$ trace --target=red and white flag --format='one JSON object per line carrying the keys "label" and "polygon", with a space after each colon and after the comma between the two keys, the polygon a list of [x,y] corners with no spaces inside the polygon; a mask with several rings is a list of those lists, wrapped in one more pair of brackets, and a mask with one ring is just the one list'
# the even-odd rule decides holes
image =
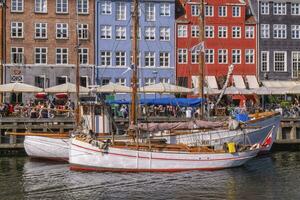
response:
{"label": "red and white flag", "polygon": [[268,147],[272,144],[273,139],[272,135],[274,127],[274,125],[270,131],[267,136],[261,144],[261,147],[267,148]]}

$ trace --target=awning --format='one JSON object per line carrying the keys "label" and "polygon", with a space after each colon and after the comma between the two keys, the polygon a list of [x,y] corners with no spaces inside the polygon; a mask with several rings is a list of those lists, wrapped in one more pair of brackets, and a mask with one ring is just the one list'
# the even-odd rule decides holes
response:
{"label": "awning", "polygon": [[246,89],[246,87],[242,76],[240,75],[233,75],[233,80],[235,87],[239,88]]}
{"label": "awning", "polygon": [[270,88],[290,88],[297,85],[300,85],[300,81],[262,81],[263,85]]}
{"label": "awning", "polygon": [[247,78],[248,85],[250,89],[254,89],[259,88],[259,86],[256,76],[252,75],[246,75],[246,80]]}
{"label": "awning", "polygon": [[167,83],[157,83],[159,84],[155,84],[147,86],[141,87],[139,88],[139,92],[148,93],[191,93],[193,91],[192,89],[179,86]]}
{"label": "awning", "polygon": [[0,92],[15,92],[34,93],[41,92],[44,90],[41,88],[37,87],[23,83],[15,82],[16,83],[11,83],[0,85]]}
{"label": "awning", "polygon": [[205,78],[207,83],[207,87],[210,88],[214,89],[218,89],[218,85],[216,79],[216,77],[214,76],[206,76]]}
{"label": "awning", "polygon": [[[45,89],[45,92],[52,93],[76,93],[76,85],[72,83],[67,82],[67,83],[59,85],[58,85],[48,88]],[[79,89],[80,93],[88,93],[89,91],[89,89],[85,87],[80,86]]]}
{"label": "awning", "polygon": [[96,89],[97,92],[104,93],[129,93],[133,90],[130,87],[124,86],[120,84],[110,82],[109,84],[101,86],[98,86]]}

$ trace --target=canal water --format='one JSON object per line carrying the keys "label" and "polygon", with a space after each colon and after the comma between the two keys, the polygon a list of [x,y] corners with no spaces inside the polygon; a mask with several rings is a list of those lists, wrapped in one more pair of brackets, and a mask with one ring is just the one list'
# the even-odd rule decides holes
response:
{"label": "canal water", "polygon": [[58,200],[65,199],[87,199],[91,200],[96,199],[145,199],[149,200],[156,199],[249,199],[253,200],[260,199],[300,199],[300,152],[279,152],[256,158],[242,167],[217,171],[197,171],[174,173],[86,173],[69,171],[68,164],[39,162],[31,160],[27,157],[0,157],[0,199],[7,200],[14,199],[54,199]]}

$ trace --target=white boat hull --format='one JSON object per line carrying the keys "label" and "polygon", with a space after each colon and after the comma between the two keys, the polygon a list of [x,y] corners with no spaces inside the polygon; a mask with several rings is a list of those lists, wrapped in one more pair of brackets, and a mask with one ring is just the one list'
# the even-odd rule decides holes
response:
{"label": "white boat hull", "polygon": [[249,160],[257,155],[259,149],[243,152],[239,152],[231,154],[229,153],[201,153],[179,152],[157,152],[141,151],[122,148],[110,147],[106,150],[100,149],[86,142],[73,138],[71,142],[69,163],[72,170],[95,171],[138,172],[166,172],[192,170],[212,170],[228,168],[241,166]]}
{"label": "white boat hull", "polygon": [[63,139],[59,138],[54,138],[38,136],[25,136],[24,145],[25,150],[28,155],[28,156],[36,158],[48,159],[55,160],[64,161],[68,161],[69,155],[69,147],[70,139],[68,138]]}

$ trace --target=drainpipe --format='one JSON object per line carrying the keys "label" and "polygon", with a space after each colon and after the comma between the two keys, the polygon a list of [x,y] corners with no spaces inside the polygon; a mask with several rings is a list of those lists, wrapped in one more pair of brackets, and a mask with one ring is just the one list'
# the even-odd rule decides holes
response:
{"label": "drainpipe", "polygon": [[[5,38],[3,37],[4,35],[3,33],[4,29],[3,24],[4,26],[5,14],[5,6],[6,8],[5,0],[1,0],[0,3],[0,84],[3,84],[3,71],[4,57],[4,53],[3,48],[4,50],[4,44]],[[3,93],[0,93],[0,102],[3,102]]]}

